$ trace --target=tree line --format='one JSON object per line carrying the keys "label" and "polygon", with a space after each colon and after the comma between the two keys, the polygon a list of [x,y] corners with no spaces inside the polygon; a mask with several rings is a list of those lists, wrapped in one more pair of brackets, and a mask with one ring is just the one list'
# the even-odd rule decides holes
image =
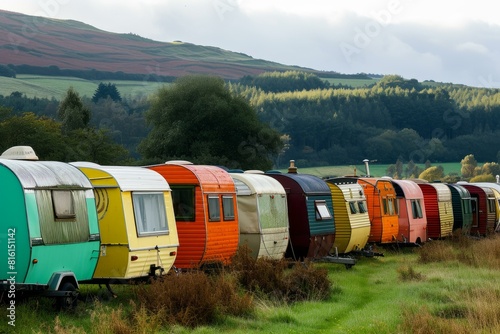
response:
{"label": "tree line", "polygon": [[[366,158],[376,159],[381,163],[393,163],[398,160],[404,163],[455,162],[472,153],[478,161],[496,161],[500,158],[497,137],[500,133],[500,94],[498,89],[476,88],[450,84],[420,83],[413,79],[408,80],[396,75],[386,76],[370,87],[357,88],[332,86],[314,74],[290,71],[266,73],[255,77],[246,76],[237,82],[210,81],[198,76],[194,82],[204,81],[210,89],[197,84],[198,94],[183,97],[199,105],[186,108],[173,119],[148,120],[148,114],[167,112],[166,108],[155,106],[154,101],[164,94],[171,94],[170,90],[157,92],[152,98],[122,98],[112,85],[100,84],[100,88],[108,93],[96,91],[93,97],[81,97],[82,101],[90,110],[89,126],[105,131],[113,142],[124,147],[129,152],[129,159],[138,160],[146,158],[139,149],[152,133],[161,140],[163,135],[153,129],[163,122],[188,137],[199,144],[183,153],[166,144],[173,156],[190,158],[189,154],[195,152],[197,157],[204,161],[212,161],[211,155],[224,160],[209,141],[219,141],[219,146],[226,146],[218,136],[226,136],[227,132],[205,134],[202,142],[196,139],[204,133],[198,128],[186,126],[189,119],[205,119],[200,115],[213,112],[204,122],[207,127],[211,118],[224,122],[234,111],[219,119],[232,98],[244,103],[238,108],[245,111],[237,114],[237,121],[255,112],[259,121],[257,133],[244,132],[246,137],[240,141],[250,143],[249,148],[271,158],[275,168],[282,168],[287,161],[293,159],[301,166],[340,165],[358,163]],[[11,110],[12,115],[19,117],[26,112],[32,112],[35,116],[56,119],[59,100],[28,98],[14,91],[10,96],[0,96],[0,106]],[[216,97],[202,99],[202,93],[213,88]],[[264,148],[275,139],[275,133],[280,137],[280,145]],[[165,99],[164,104],[184,105],[180,100]],[[264,138],[266,131],[272,134],[272,140]],[[182,80],[178,79],[174,87],[182,86]],[[175,122],[180,120],[185,129]],[[222,99],[220,88],[225,92]],[[261,125],[268,129],[262,132]]]}

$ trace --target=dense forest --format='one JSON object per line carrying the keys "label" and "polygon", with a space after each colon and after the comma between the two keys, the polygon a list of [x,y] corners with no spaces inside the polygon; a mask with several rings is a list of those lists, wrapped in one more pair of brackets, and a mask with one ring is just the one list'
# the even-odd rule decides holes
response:
{"label": "dense forest", "polygon": [[[405,162],[423,163],[428,160],[434,163],[459,161],[468,154],[473,154],[478,161],[498,161],[500,153],[496,135],[500,135],[500,90],[447,84],[421,83],[413,79],[408,80],[396,75],[386,76],[370,87],[356,88],[340,85],[336,86],[313,74],[291,71],[265,73],[255,77],[246,76],[239,81],[226,83],[231,92],[245,97],[258,113],[261,121],[269,125],[280,133],[284,146],[280,154],[274,158],[275,168],[282,168],[289,159],[294,159],[302,166],[340,165],[358,163],[366,158],[375,159],[382,163],[393,163],[398,160]],[[137,147],[150,131],[144,119],[144,112],[150,108],[150,101],[144,98],[124,97],[114,100],[107,95],[100,98],[83,96],[82,101],[91,111],[90,124],[97,129],[104,129],[116,144],[121,145],[127,149],[132,160],[140,160]],[[0,138],[5,135],[7,122],[11,117],[19,117],[28,111],[41,118],[57,119],[57,110],[60,103],[55,99],[28,98],[20,92],[13,92],[8,96],[0,96],[0,105],[4,111],[0,115]],[[9,142],[3,140],[0,149],[5,150],[4,143]]]}

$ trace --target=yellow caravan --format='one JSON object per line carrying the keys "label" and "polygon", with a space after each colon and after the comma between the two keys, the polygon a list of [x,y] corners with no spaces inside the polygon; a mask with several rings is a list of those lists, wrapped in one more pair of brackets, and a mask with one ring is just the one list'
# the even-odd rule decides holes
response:
{"label": "yellow caravan", "polygon": [[333,246],[336,248],[338,253],[348,253],[352,251],[358,251],[363,249],[367,243],[370,235],[371,224],[367,208],[366,199],[362,187],[357,182],[357,178],[347,177],[338,177],[325,180],[331,190],[334,210],[334,218],[336,226],[336,232]]}
{"label": "yellow caravan", "polygon": [[97,164],[82,162],[74,163],[90,180],[94,187],[101,239],[101,245],[100,254],[93,278],[93,282],[139,279],[168,272],[172,267],[177,254],[178,238],[169,184],[160,174],[146,168],[138,167],[112,166],[101,166]]}

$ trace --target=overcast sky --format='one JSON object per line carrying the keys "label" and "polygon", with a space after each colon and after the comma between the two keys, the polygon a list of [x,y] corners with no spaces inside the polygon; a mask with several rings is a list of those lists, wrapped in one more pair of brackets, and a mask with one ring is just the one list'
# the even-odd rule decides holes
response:
{"label": "overcast sky", "polygon": [[81,21],[106,31],[122,33],[133,33],[159,41],[170,42],[176,40],[202,45],[214,46],[262,59],[321,70],[352,73],[398,74],[408,79],[431,80],[464,84],[477,87],[500,88],[500,18],[495,0],[454,1],[424,0],[167,0],[12,0],[1,0],[0,8],[32,15]]}

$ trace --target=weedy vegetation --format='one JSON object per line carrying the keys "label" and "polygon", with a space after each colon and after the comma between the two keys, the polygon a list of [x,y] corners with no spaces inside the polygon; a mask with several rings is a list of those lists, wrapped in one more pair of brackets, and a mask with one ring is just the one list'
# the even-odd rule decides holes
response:
{"label": "weedy vegetation", "polygon": [[[241,247],[230,266],[211,272],[198,271],[174,272],[149,284],[117,285],[113,287],[118,297],[114,297],[104,288],[93,285],[82,285],[79,304],[72,312],[56,312],[51,299],[30,297],[17,301],[15,333],[93,333],[97,334],[176,333],[442,333],[450,334],[500,332],[500,288],[498,281],[500,270],[500,235],[479,239],[458,235],[450,239],[431,241],[416,249],[382,249],[384,257],[360,258],[352,269],[346,270],[344,266],[330,263],[296,262],[251,258],[247,249]],[[0,324],[0,333],[9,332],[6,321]]]}

